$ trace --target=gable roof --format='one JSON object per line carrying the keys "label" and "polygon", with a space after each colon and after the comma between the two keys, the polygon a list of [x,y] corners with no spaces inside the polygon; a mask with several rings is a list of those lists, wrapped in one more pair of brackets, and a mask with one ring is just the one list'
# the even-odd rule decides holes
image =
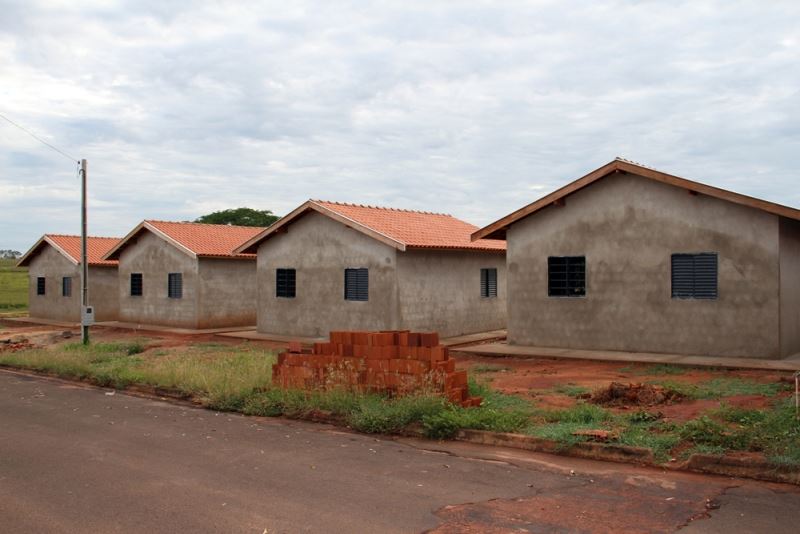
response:
{"label": "gable roof", "polygon": [[122,251],[134,241],[143,232],[150,231],[193,258],[218,258],[255,259],[255,254],[243,254],[235,253],[233,249],[265,229],[261,227],[252,227],[184,222],[174,222],[150,220],[145,220],[138,225],[105,255],[106,259],[118,259]]}
{"label": "gable roof", "polygon": [[800,220],[800,210],[708,185],[665,173],[629,160],[617,157],[612,161],[550,194],[494,222],[472,234],[472,240],[489,239],[504,240],[508,228],[513,224],[549,206],[562,202],[565,197],[609,175],[616,173],[628,173],[682,188],[694,193],[706,195],[757,209],[791,219]]}
{"label": "gable roof", "polygon": [[404,251],[410,248],[425,249],[460,250],[470,250],[486,252],[505,252],[505,243],[484,240],[472,241],[470,237],[477,227],[446,214],[416,211],[314,200],[309,200],[284,217],[237,248],[238,252],[255,252],[259,244],[276,234],[285,230],[287,226],[299,218],[313,211],[326,216],[396,249]]}
{"label": "gable roof", "polygon": [[[81,258],[81,236],[53,234],[45,234],[20,259],[16,265],[21,266],[28,266],[34,257],[47,245],[51,246],[75,265],[79,265]],[[118,265],[117,261],[103,259],[104,255],[121,240],[115,237],[96,237],[88,236],[87,241],[87,258],[89,266],[103,266],[114,267]]]}

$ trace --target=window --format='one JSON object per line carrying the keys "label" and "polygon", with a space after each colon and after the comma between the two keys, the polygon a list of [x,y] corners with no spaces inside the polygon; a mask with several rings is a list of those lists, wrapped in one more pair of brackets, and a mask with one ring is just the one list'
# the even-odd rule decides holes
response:
{"label": "window", "polygon": [[716,253],[700,253],[696,254],[673,254],[671,258],[671,269],[672,297],[682,299],[716,299],[718,295],[718,258]]}
{"label": "window", "polygon": [[562,257],[548,257],[548,296],[555,297],[582,297],[586,295],[586,265],[585,256],[566,256]]}
{"label": "window", "polygon": [[37,277],[37,295],[45,295],[46,291],[46,281],[45,277]]}
{"label": "window", "polygon": [[178,299],[182,299],[182,273],[168,273],[168,298]]}
{"label": "window", "polygon": [[276,296],[282,298],[295,298],[296,294],[296,270],[294,269],[280,268],[276,270]]}
{"label": "window", "polygon": [[72,277],[62,277],[62,297],[71,297],[72,293]]}
{"label": "window", "polygon": [[143,277],[142,273],[131,273],[130,278],[130,296],[142,296],[143,292]]}
{"label": "window", "polygon": [[481,296],[486,298],[497,297],[497,268],[483,268],[480,270],[481,280]]}
{"label": "window", "polygon": [[351,269],[345,269],[345,292],[344,296],[345,300],[362,301],[367,301],[369,292],[368,275],[368,268]]}

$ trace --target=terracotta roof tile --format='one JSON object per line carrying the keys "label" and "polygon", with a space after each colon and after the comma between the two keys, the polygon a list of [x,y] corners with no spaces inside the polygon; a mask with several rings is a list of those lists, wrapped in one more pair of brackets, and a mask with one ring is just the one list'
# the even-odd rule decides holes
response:
{"label": "terracotta roof tile", "polygon": [[255,254],[233,254],[235,248],[265,229],[261,227],[252,227],[212,224],[147,220],[146,223],[152,226],[197,255],[203,257],[230,257],[255,258]]}
{"label": "terracotta roof tile", "polygon": [[[119,242],[120,238],[110,237],[95,237],[89,236],[87,239],[87,254],[88,264],[92,266],[115,266],[119,263],[114,260],[102,260],[103,256],[114,246]],[[47,234],[44,236],[58,246],[76,262],[80,263],[81,257],[81,236],[53,234]]]}
{"label": "terracotta roof tile", "polygon": [[447,214],[358,205],[326,201],[311,201],[338,214],[404,244],[408,248],[454,249],[469,250],[502,251],[506,250],[505,241],[489,240],[471,241],[470,235],[479,228]]}

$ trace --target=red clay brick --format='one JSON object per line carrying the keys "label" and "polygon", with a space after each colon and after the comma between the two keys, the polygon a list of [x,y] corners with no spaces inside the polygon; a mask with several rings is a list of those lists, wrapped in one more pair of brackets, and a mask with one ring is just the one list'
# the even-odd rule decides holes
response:
{"label": "red clay brick", "polygon": [[419,346],[420,338],[420,334],[418,333],[410,332],[408,336],[408,346],[414,347]]}
{"label": "red clay brick", "polygon": [[302,351],[302,346],[300,342],[298,341],[290,341],[288,345],[288,352],[295,353],[301,353]]}
{"label": "red clay brick", "polygon": [[420,341],[421,339],[420,346],[431,347],[435,346],[439,344],[438,333],[434,332],[427,332],[425,333],[420,333]]}

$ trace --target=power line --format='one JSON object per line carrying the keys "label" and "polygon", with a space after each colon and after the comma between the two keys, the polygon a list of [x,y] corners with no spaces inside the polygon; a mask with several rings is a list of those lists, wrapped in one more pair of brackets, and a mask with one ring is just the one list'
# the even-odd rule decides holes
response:
{"label": "power line", "polygon": [[32,132],[20,125],[10,119],[1,113],[0,114],[0,118],[2,118],[14,126],[18,128],[41,143],[45,145],[65,157],[71,160],[72,162],[79,163],[78,159],[71,156],[65,152],[53,145],[44,140]]}

